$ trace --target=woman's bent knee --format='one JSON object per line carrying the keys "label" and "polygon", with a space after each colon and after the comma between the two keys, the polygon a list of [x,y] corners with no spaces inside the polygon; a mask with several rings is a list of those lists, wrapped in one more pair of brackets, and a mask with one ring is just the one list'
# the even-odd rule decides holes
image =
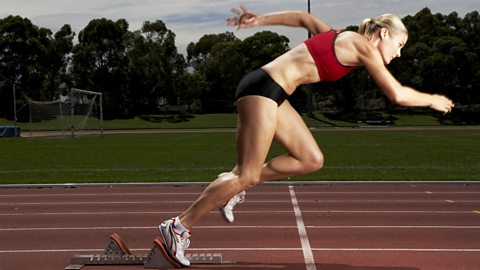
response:
{"label": "woman's bent knee", "polygon": [[322,153],[320,152],[316,153],[311,153],[307,158],[303,160],[305,173],[309,173],[317,171],[324,167],[324,157]]}
{"label": "woman's bent knee", "polygon": [[262,182],[261,181],[260,175],[256,176],[248,175],[249,176],[240,174],[242,175],[239,176],[239,180],[243,186],[245,190],[255,186]]}

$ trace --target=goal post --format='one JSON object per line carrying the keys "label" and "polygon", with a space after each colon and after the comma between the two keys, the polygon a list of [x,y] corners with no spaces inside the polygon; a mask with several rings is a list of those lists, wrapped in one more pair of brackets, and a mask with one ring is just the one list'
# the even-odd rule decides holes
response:
{"label": "goal post", "polygon": [[58,99],[50,101],[36,101],[24,96],[29,106],[29,116],[30,128],[32,136],[34,131],[51,131],[53,135],[60,133],[62,137],[70,130],[70,136],[74,137],[76,133],[89,134],[98,130],[101,136],[103,136],[104,127],[103,124],[103,100],[102,93],[72,88],[67,95],[61,95]]}
{"label": "goal post", "polygon": [[[102,93],[98,92],[89,91],[75,88],[72,88],[69,95],[71,100],[70,105],[70,111],[71,119],[70,117],[71,136],[74,137],[75,135],[75,127],[76,123],[75,120],[76,112],[81,111],[81,106],[87,105],[88,113],[80,114],[78,115],[88,115],[83,121],[79,123],[81,128],[84,128],[88,119],[91,114],[95,104],[98,104],[98,115],[100,132],[100,136],[103,136],[104,129],[103,122],[103,97]],[[99,98],[98,99],[98,103],[95,103],[95,99]],[[88,97],[94,97],[89,99]]]}

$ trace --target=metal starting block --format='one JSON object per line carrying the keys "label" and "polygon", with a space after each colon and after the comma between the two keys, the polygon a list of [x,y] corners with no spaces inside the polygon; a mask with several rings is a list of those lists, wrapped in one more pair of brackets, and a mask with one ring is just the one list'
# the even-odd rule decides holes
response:
{"label": "metal starting block", "polygon": [[[170,258],[168,254],[167,255],[160,237],[159,237],[154,240],[154,246],[148,254],[144,254],[134,255],[129,249],[118,234],[115,233],[111,235],[109,243],[105,249],[103,254],[83,255],[75,255],[71,257],[70,264],[64,270],[78,270],[87,265],[91,266],[98,265],[142,265],[147,269],[164,269],[183,268],[176,261]],[[225,264],[222,258],[222,254],[214,253],[216,254],[186,254],[186,257],[190,260],[191,264]]]}

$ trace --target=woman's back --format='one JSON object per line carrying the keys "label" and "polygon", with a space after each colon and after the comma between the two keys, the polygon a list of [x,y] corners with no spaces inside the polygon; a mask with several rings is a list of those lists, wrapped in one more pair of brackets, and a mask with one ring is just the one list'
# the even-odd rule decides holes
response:
{"label": "woman's back", "polygon": [[337,33],[329,31],[317,35],[311,38],[267,64],[262,68],[268,72],[273,79],[283,87],[290,95],[299,85],[324,81],[334,81],[339,79],[355,67],[351,64],[357,57],[353,56],[356,52],[353,45],[352,39],[365,39],[361,36],[352,32],[347,32]]}

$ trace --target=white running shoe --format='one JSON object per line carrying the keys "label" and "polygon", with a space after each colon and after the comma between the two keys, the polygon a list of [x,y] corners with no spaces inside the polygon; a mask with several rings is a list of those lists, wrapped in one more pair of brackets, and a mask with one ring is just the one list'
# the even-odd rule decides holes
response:
{"label": "white running shoe", "polygon": [[233,223],[234,220],[233,209],[237,204],[240,204],[244,202],[246,193],[247,192],[243,191],[233,196],[224,206],[220,208],[221,213],[225,220],[230,223]]}
{"label": "white running shoe", "polygon": [[191,234],[187,230],[181,235],[174,231],[174,223],[175,219],[173,218],[163,222],[159,227],[160,232],[166,251],[169,253],[170,257],[174,259],[183,266],[186,267],[190,266],[190,262],[185,256],[184,252],[189,246],[190,242],[189,238]]}

